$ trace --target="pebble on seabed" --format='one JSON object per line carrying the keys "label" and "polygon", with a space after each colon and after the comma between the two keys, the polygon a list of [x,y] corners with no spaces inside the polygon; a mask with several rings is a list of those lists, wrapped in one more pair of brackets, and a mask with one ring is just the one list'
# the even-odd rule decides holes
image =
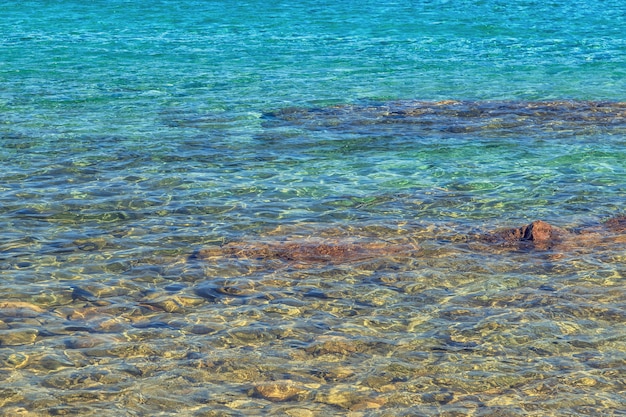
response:
{"label": "pebble on seabed", "polygon": [[30,328],[23,329],[17,329],[0,332],[0,346],[17,346],[30,344],[35,342],[39,334],[38,330]]}
{"label": "pebble on seabed", "polygon": [[31,318],[36,317],[45,312],[45,310],[38,306],[34,304],[26,302],[18,301],[0,301],[0,310],[3,316],[19,318]]}
{"label": "pebble on seabed", "polygon": [[250,395],[262,398],[271,401],[276,402],[289,401],[287,400],[297,399],[307,393],[307,390],[301,387],[296,386],[292,381],[273,381],[271,382],[266,382],[255,385],[249,393]]}

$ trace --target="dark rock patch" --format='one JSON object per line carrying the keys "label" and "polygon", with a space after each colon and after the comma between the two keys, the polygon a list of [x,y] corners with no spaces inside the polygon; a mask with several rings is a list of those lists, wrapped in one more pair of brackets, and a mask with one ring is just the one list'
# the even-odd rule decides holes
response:
{"label": "dark rock patch", "polygon": [[609,230],[616,233],[626,233],[626,215],[621,215],[611,218],[604,223],[605,227]]}
{"label": "dark rock patch", "polygon": [[[464,249],[452,248],[450,252],[445,251],[446,247],[465,242],[470,250],[480,252],[494,250],[498,252],[515,250],[530,251],[551,251],[552,256],[561,256],[568,252],[585,252],[603,248],[621,247],[626,241],[626,216],[616,216],[603,223],[569,230],[555,226],[542,220],[536,220],[528,224],[517,227],[500,229],[482,234],[466,234],[459,238],[450,239],[446,233],[426,233],[422,230],[415,230],[413,235],[409,232],[402,242],[368,238],[350,235],[328,238],[295,238],[287,236],[276,237],[272,240],[233,241],[218,247],[203,248],[195,252],[190,258],[203,261],[234,260],[269,262],[274,266],[282,264],[298,268],[308,268],[317,266],[350,264],[386,258],[403,260],[407,258],[428,259],[432,257],[439,257],[446,253],[452,254]],[[211,287],[196,289],[196,294],[208,299],[216,299],[228,295],[242,295],[239,288],[232,285],[224,288]],[[419,248],[415,241],[419,239],[424,242]]]}
{"label": "dark rock patch", "polygon": [[268,242],[230,242],[220,247],[202,249],[195,254],[196,258],[204,260],[219,257],[228,257],[240,259],[277,260],[288,262],[311,264],[340,264],[365,260],[376,257],[399,255],[407,255],[418,249],[412,246],[400,245],[383,242],[356,242],[338,239],[307,240]]}
{"label": "dark rock patch", "polygon": [[576,131],[580,133],[603,131],[622,132],[626,131],[626,102],[561,100],[551,101],[461,101],[450,100],[436,101],[405,100],[407,101],[374,102],[340,105],[317,108],[287,108],[263,114],[265,127],[280,126],[295,126],[313,130],[358,131],[364,127],[370,132],[380,129],[386,130],[394,126],[401,126],[403,130],[409,130],[413,133],[444,132],[452,134],[484,134],[508,132],[543,132],[548,131],[556,133]]}
{"label": "dark rock patch", "polygon": [[480,240],[490,243],[497,244],[504,246],[516,246],[520,248],[537,249],[549,249],[560,243],[565,239],[571,235],[568,231],[551,225],[543,220],[536,220],[529,224],[520,227],[501,230],[480,237]]}

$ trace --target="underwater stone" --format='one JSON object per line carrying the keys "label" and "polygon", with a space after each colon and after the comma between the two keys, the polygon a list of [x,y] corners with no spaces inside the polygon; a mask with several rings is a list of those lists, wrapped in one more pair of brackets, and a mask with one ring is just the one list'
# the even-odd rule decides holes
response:
{"label": "underwater stone", "polygon": [[99,237],[97,238],[85,238],[77,239],[72,243],[75,245],[82,251],[92,251],[101,250],[105,248],[109,243],[106,239]]}
{"label": "underwater stone", "polygon": [[6,357],[0,357],[0,363],[1,363],[15,369],[19,369],[24,367],[28,364],[29,356],[25,354],[17,352],[13,352]]}
{"label": "underwater stone", "polygon": [[484,135],[496,132],[523,132],[527,134],[544,131],[557,132],[567,132],[572,130],[593,132],[600,131],[624,132],[626,128],[626,102],[578,101],[544,101],[536,102],[514,101],[461,101],[449,100],[436,102],[408,100],[360,105],[338,105],[319,108],[289,108],[263,114],[264,126],[296,126],[314,130],[363,131],[365,127],[370,135],[376,128],[387,129],[389,125],[402,126],[404,131],[421,132],[428,132],[432,131],[459,134],[471,133]]}
{"label": "underwater stone", "polygon": [[547,242],[551,240],[559,232],[554,227],[547,223],[541,220],[537,220],[528,225],[521,228],[521,230],[523,233],[523,240],[529,240],[537,242]]}
{"label": "underwater stone", "polygon": [[311,410],[304,408],[291,408],[284,410],[285,414],[290,417],[314,417],[316,414]]}
{"label": "underwater stone", "polygon": [[197,258],[203,260],[209,260],[213,258],[228,257],[239,259],[274,260],[306,264],[317,263],[340,264],[361,261],[368,259],[393,255],[409,255],[418,249],[413,245],[404,245],[394,244],[382,241],[357,241],[338,238],[334,239],[317,239],[261,242],[230,242],[218,248],[214,247],[202,249],[195,254]]}
{"label": "underwater stone", "polygon": [[41,415],[38,413],[32,412],[22,407],[16,406],[4,407],[4,404],[8,401],[16,402],[20,402],[23,397],[24,396],[20,396],[20,401],[16,400],[3,394],[5,393],[0,391],[0,405],[5,416],[34,417],[38,417]]}
{"label": "underwater stone", "polygon": [[305,349],[306,352],[315,356],[326,355],[349,355],[363,351],[363,347],[356,341],[347,338],[345,339],[332,339],[314,343]]}
{"label": "underwater stone", "polygon": [[[554,226],[542,220],[537,220],[527,225],[515,228],[501,229],[478,237],[478,241],[494,244],[505,247],[524,249],[537,249],[542,250],[557,249],[561,252],[576,250],[591,250],[601,244],[604,248],[608,244],[620,245],[626,242],[626,216],[617,216],[608,220],[604,224],[580,228],[573,232]],[[469,237],[470,242],[476,237]]]}
{"label": "underwater stone", "polygon": [[524,247],[533,247],[539,249],[548,249],[554,245],[562,241],[569,233],[563,229],[553,226],[546,222],[541,220],[536,220],[529,224],[516,228],[511,228],[498,231],[492,233],[481,237],[481,239],[490,243],[499,243],[505,245],[516,245]]}
{"label": "underwater stone", "polygon": [[161,310],[170,313],[184,313],[186,308],[200,305],[206,301],[202,298],[198,297],[171,295],[173,294],[163,294],[153,298],[146,297],[140,301],[140,305],[154,311],[158,311]]}
{"label": "underwater stone", "polygon": [[304,396],[307,392],[307,390],[301,387],[296,386],[293,382],[288,380],[286,381],[266,382],[254,386],[249,395],[258,397],[275,402],[280,402],[292,400],[296,400]]}
{"label": "underwater stone", "polygon": [[103,345],[113,341],[102,336],[98,336],[92,335],[86,336],[82,336],[72,337],[64,340],[64,346],[68,349],[87,349]]}
{"label": "underwater stone", "polygon": [[566,232],[540,220],[538,220],[526,225],[518,228],[506,230],[500,233],[500,236],[507,241],[532,241],[536,243],[547,243],[558,238]]}
{"label": "underwater stone", "polygon": [[[489,233],[477,234],[459,234],[451,238],[444,229],[442,234],[436,233],[425,233],[420,229],[414,230],[415,235],[405,235],[402,241],[375,239],[347,234],[330,238],[319,237],[299,238],[297,233],[293,236],[273,236],[271,240],[265,239],[229,242],[219,247],[206,247],[195,252],[189,259],[207,262],[218,262],[226,260],[247,261],[254,263],[263,268],[258,262],[264,263],[269,269],[284,266],[300,269],[329,266],[339,266],[354,263],[378,262],[395,258],[410,259],[426,259],[432,254],[427,243],[417,243],[418,239],[435,243],[438,251],[445,248],[441,243],[467,242],[470,249],[481,252],[491,250],[490,247],[508,250],[558,250],[559,256],[568,251],[592,250],[599,245],[621,245],[626,242],[626,216],[616,216],[603,223],[568,231],[539,219],[522,226],[495,230]],[[205,283],[193,289],[196,295],[213,303],[226,296],[251,296],[255,291],[254,284],[240,280],[231,280],[219,279],[209,284]],[[324,292],[307,292],[306,297],[327,298]],[[366,268],[380,268],[386,265],[367,264]],[[321,229],[320,234],[327,233]]]}
{"label": "underwater stone", "polygon": [[49,370],[56,370],[71,367],[75,367],[75,364],[68,358],[64,356],[53,354],[48,354],[36,359],[32,359],[32,367],[36,369]]}
{"label": "underwater stone", "polygon": [[0,334],[0,346],[17,346],[29,344],[34,343],[39,333],[36,329],[14,329],[16,330],[2,331]]}
{"label": "underwater stone", "polygon": [[199,296],[211,302],[217,301],[221,296],[219,292],[217,291],[217,287],[213,285],[209,284],[205,284],[198,287],[194,289],[194,293]]}
{"label": "underwater stone", "polygon": [[45,312],[45,310],[38,306],[27,302],[15,301],[0,301],[0,316],[16,317],[23,318],[32,318],[36,317]]}
{"label": "underwater stone", "polygon": [[626,215],[622,216],[617,216],[610,219],[605,223],[605,226],[610,230],[614,232],[621,233],[625,233],[626,231]]}
{"label": "underwater stone", "polygon": [[[346,409],[363,410],[369,408],[378,408],[382,403],[372,398],[372,391],[361,387],[357,387],[351,384],[336,384],[326,391],[318,392],[314,401]],[[373,406],[374,402],[378,405]],[[371,402],[373,404],[367,404]]]}

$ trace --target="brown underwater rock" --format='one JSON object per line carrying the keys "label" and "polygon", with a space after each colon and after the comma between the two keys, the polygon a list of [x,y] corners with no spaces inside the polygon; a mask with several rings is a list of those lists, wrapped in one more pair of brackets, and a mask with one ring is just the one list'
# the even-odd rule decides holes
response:
{"label": "brown underwater rock", "polygon": [[297,400],[307,395],[308,391],[303,387],[295,385],[295,383],[290,380],[283,381],[273,381],[256,384],[249,392],[251,396],[265,399],[274,402],[282,402],[292,400]]}
{"label": "brown underwater rock", "polygon": [[615,233],[626,233],[626,215],[622,215],[624,216],[617,216],[612,218],[605,222],[605,227],[611,231]]}
{"label": "brown underwater rock", "polygon": [[[313,266],[338,265],[388,257],[424,257],[433,252],[418,247],[414,240],[423,239],[433,242],[451,241],[436,233],[419,235],[415,230],[415,235],[406,237],[403,241],[389,241],[351,236],[338,236],[331,238],[312,237],[304,238],[284,237],[278,240],[265,240],[233,241],[218,247],[209,247],[201,249],[194,254],[193,258],[205,261],[234,259],[266,262],[276,261],[300,268],[305,268]],[[617,216],[595,226],[568,231],[541,220],[536,220],[524,226],[496,230],[487,234],[464,236],[461,241],[468,242],[470,248],[479,252],[488,251],[492,248],[498,251],[519,250],[549,250],[561,253],[570,252],[591,251],[601,246],[605,248],[620,247],[626,242],[626,216]]]}
{"label": "brown underwater rock", "polygon": [[478,241],[485,243],[494,244],[500,247],[507,247],[519,249],[537,249],[541,250],[556,249],[563,252],[572,251],[588,251],[601,246],[605,248],[626,243],[626,216],[616,216],[597,226],[582,228],[572,232],[552,225],[542,220],[537,220],[527,225],[515,228],[510,228],[496,231],[479,237]]}
{"label": "brown underwater rock", "polygon": [[217,257],[228,257],[240,259],[277,260],[287,262],[304,263],[308,264],[315,263],[323,264],[325,263],[338,264],[361,261],[376,257],[389,256],[401,254],[408,254],[418,249],[414,246],[400,245],[383,242],[366,241],[362,242],[337,239],[319,239],[313,240],[277,241],[269,242],[230,242],[218,248],[208,248],[202,249],[196,254],[197,258],[205,260]]}
{"label": "brown underwater rock", "polygon": [[487,235],[481,236],[480,240],[490,243],[494,243],[503,246],[514,246],[524,248],[549,249],[558,244],[571,235],[568,231],[551,225],[543,220],[536,220],[529,224],[519,227],[499,230]]}

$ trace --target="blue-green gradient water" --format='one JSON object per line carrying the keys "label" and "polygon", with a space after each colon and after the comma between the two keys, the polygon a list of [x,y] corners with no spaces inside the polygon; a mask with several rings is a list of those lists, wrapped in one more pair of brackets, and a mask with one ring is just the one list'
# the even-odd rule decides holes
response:
{"label": "blue-green gradient water", "polygon": [[[626,318],[624,205],[626,197],[626,3],[617,0],[487,1],[199,1],[41,1],[4,1],[0,6],[0,375],[0,411],[7,416],[83,415],[282,416],[360,415],[522,416],[623,415],[626,408]],[[544,248],[527,241],[508,245],[482,238],[501,228],[519,227],[540,219],[565,230],[565,238]]]}

